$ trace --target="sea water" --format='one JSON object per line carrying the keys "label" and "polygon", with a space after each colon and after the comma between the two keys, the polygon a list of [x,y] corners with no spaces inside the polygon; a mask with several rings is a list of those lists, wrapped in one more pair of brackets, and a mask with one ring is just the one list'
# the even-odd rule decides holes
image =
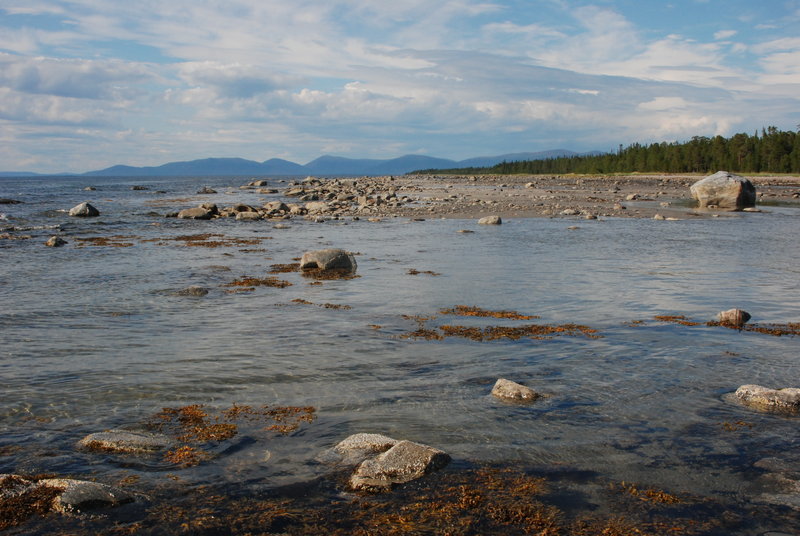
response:
{"label": "sea water", "polygon": [[[194,220],[166,219],[163,214],[205,202],[262,204],[283,197],[239,189],[242,177],[130,179],[101,177],[0,179],[0,196],[24,202],[1,206],[0,232],[19,239],[0,239],[0,428],[0,473],[51,473],[109,481],[123,466],[138,474],[144,487],[172,469],[159,462],[130,463],[76,449],[76,442],[89,433],[116,428],[140,428],[162,409],[201,403],[210,414],[237,405],[314,406],[315,420],[286,435],[260,433],[255,428],[210,462],[179,471],[189,485],[248,485],[263,489],[310,480],[326,473],[320,455],[351,433],[372,432],[436,446],[462,462],[574,468],[614,481],[638,482],[661,489],[747,503],[779,493],[764,486],[756,462],[775,456],[797,469],[798,416],[759,412],[735,403],[727,396],[742,384],[800,387],[799,340],[705,325],[720,311],[735,307],[749,311],[757,324],[800,322],[800,209],[773,206],[760,213],[723,213],[721,217],[675,221],[632,220],[509,219],[500,226],[479,226],[472,220],[387,218],[380,222],[334,220],[318,223],[295,218],[279,230],[274,221]],[[274,275],[292,285],[239,292],[229,284],[242,276],[267,277],[272,265],[292,263],[305,251],[332,247],[356,252],[357,278],[317,282],[294,272]],[[585,324],[597,334],[479,341],[454,337],[432,340],[408,336],[421,325],[433,330],[445,324],[478,327],[532,324]],[[489,395],[494,381],[502,376],[548,395],[531,405],[509,405]],[[441,312],[459,304],[541,317],[526,321],[446,315]],[[98,218],[70,218],[65,211],[86,200],[102,212]],[[189,246],[184,237],[217,234],[218,247]],[[656,315],[682,315],[699,324],[687,325],[655,320]],[[70,243],[60,248],[43,247],[47,238],[58,233]],[[180,295],[190,285],[210,290],[204,297]],[[215,187],[217,195],[196,195],[201,186]]]}

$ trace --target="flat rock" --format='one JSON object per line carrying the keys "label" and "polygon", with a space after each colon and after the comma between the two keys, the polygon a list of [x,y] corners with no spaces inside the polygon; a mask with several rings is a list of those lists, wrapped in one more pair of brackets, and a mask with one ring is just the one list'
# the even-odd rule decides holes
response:
{"label": "flat rock", "polygon": [[506,379],[500,378],[496,382],[492,390],[491,394],[496,397],[501,399],[522,402],[532,402],[541,397],[539,393],[530,388]]}
{"label": "flat rock", "polygon": [[354,490],[373,491],[387,491],[398,485],[420,478],[425,475],[442,468],[448,464],[451,458],[444,452],[429,446],[404,440],[399,442],[385,452],[362,462],[356,469],[350,480],[350,485]]}
{"label": "flat rock", "polygon": [[724,171],[720,171],[693,184],[690,188],[691,196],[698,201],[698,207],[703,208],[714,206],[724,209],[740,210],[755,206],[756,198],[756,191],[754,186],[747,178]]}
{"label": "flat rock", "polygon": [[100,215],[100,212],[93,206],[87,202],[84,202],[72,208],[69,212],[69,216],[78,217],[96,217]]}
{"label": "flat rock", "polygon": [[205,296],[209,293],[209,289],[201,286],[194,285],[174,292],[174,296],[186,296],[201,297]]}
{"label": "flat rock", "polygon": [[259,220],[263,217],[258,212],[244,211],[242,212],[237,212],[235,218],[236,220],[243,221],[254,221]]}
{"label": "flat rock", "polygon": [[333,447],[334,451],[340,454],[347,454],[354,451],[374,453],[381,453],[386,451],[398,443],[398,440],[389,437],[381,434],[367,433],[358,433],[348,437]]}
{"label": "flat rock", "polygon": [[78,442],[78,446],[85,449],[107,451],[122,453],[143,453],[160,451],[170,447],[174,444],[169,437],[159,434],[122,430],[111,430],[107,431],[89,434]]}
{"label": "flat rock", "polygon": [[735,396],[744,403],[761,409],[795,411],[800,410],[800,388],[793,388],[773,389],[762,386],[749,384],[741,386],[735,391]]}
{"label": "flat rock", "polygon": [[486,225],[498,225],[502,224],[502,220],[500,216],[493,215],[491,216],[487,216],[479,219],[477,224]]}
{"label": "flat rock", "polygon": [[355,272],[357,265],[355,258],[352,254],[342,249],[331,248],[327,249],[305,252],[302,257],[300,263],[300,270],[307,270],[315,269],[324,270],[339,270]]}
{"label": "flat rock", "polygon": [[6,501],[13,501],[17,507],[26,500],[25,495],[29,494],[31,502],[40,500],[41,495],[35,492],[47,489],[53,490],[55,496],[49,506],[50,511],[69,514],[74,512],[92,508],[115,506],[136,500],[133,494],[118,488],[95,482],[60,478],[36,480],[31,480],[17,475],[3,474],[0,477],[0,505]]}
{"label": "flat rock", "polygon": [[213,217],[213,212],[207,208],[199,207],[193,207],[195,208],[184,209],[177,213],[177,218],[182,219],[209,220]]}
{"label": "flat rock", "polygon": [[42,486],[63,489],[62,493],[54,500],[53,510],[57,512],[68,513],[92,508],[117,506],[134,500],[134,496],[124,490],[96,482],[67,479],[45,479],[37,483]]}

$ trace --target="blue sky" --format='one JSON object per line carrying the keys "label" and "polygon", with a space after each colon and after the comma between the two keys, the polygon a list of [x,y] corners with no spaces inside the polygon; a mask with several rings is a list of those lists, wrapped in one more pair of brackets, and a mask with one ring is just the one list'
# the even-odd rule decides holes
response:
{"label": "blue sky", "polygon": [[800,125],[800,0],[676,0],[669,2],[633,0],[392,0],[137,0],[0,0],[0,170],[85,171],[117,164],[148,165],[207,157],[241,157],[260,161],[276,157],[304,163],[323,154],[353,157],[389,158],[411,153],[454,158],[564,148],[576,150],[612,150],[621,144],[751,132],[769,125],[792,131]]}

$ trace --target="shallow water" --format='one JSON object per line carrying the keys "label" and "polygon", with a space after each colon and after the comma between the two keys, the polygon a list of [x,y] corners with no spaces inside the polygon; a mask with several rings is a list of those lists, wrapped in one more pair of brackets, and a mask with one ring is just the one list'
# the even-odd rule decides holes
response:
{"label": "shallow water", "polygon": [[[797,470],[797,417],[757,412],[730,402],[724,395],[749,382],[775,387],[800,386],[799,339],[705,326],[685,326],[653,320],[655,315],[683,315],[700,322],[713,320],[717,312],[737,306],[751,313],[755,323],[800,322],[800,252],[796,239],[800,210],[771,206],[763,213],[723,214],[721,218],[686,221],[521,219],[490,227],[463,220],[308,221],[291,220],[288,229],[274,229],[271,222],[165,220],[162,214],[204,202],[261,204],[275,198],[237,189],[246,179],[130,179],[98,178],[0,179],[0,196],[25,202],[1,207],[0,233],[32,236],[26,240],[0,240],[0,369],[4,385],[0,409],[0,473],[59,473],[107,480],[123,469],[137,474],[144,487],[176,469],[156,460],[133,461],[77,451],[74,443],[89,433],[117,427],[140,427],[162,408],[204,403],[211,413],[238,405],[315,406],[317,419],[285,437],[248,428],[211,462],[178,471],[185,483],[215,485],[245,482],[264,490],[325,475],[319,454],[353,432],[374,432],[433,445],[468,463],[512,463],[536,468],[567,467],[589,471],[611,481],[641,482],[653,487],[743,503],[766,500],[756,461],[779,456]],[[264,277],[273,263],[289,263],[305,251],[336,246],[358,253],[358,278],[313,283],[297,273],[276,274],[293,285],[231,294],[225,285],[244,275]],[[419,326],[404,315],[430,317],[426,327],[580,323],[597,330],[600,339],[581,336],[480,342],[458,338],[428,340],[402,337]],[[513,379],[549,395],[529,407],[503,404],[488,394],[497,377]],[[541,316],[537,321],[515,321],[440,315],[458,304]],[[186,247],[177,237],[203,233],[262,241],[254,246]],[[100,218],[69,218],[64,211],[87,199],[100,209]],[[79,239],[114,236],[131,247],[94,246]],[[205,297],[176,296],[175,292],[195,284],[210,289]],[[57,232],[70,242],[63,248],[45,248],[42,242]],[[218,189],[217,195],[194,195],[204,184]],[[789,529],[779,518],[769,528]],[[131,185],[146,185],[147,191],[131,191]],[[408,275],[410,269],[437,273]],[[327,302],[351,308],[323,308]]]}

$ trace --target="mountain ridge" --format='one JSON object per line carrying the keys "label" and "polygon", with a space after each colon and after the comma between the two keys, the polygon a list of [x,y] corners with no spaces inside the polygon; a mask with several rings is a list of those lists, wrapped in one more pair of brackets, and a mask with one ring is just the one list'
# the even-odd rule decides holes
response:
{"label": "mountain ridge", "polygon": [[[401,174],[422,169],[442,169],[466,167],[488,167],[504,162],[543,159],[584,154],[564,149],[555,149],[546,151],[513,153],[500,155],[475,157],[459,161],[423,155],[410,154],[390,159],[357,159],[327,155],[321,156],[305,164],[301,164],[278,158],[273,158],[260,162],[239,158],[206,158],[187,161],[170,162],[157,166],[145,166],[139,167],[120,164],[98,170],[60,175],[93,176],[143,177],[172,176],[207,176],[226,175],[239,176],[282,175],[367,175],[371,176]],[[55,175],[21,172],[0,172],[0,176],[17,176],[22,177]]]}

